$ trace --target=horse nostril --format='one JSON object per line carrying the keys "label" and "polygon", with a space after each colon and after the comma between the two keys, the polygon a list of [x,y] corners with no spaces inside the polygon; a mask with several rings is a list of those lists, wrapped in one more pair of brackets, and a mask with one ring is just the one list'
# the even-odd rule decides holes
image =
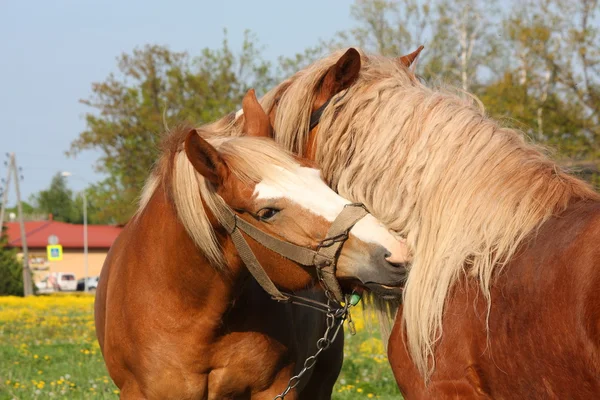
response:
{"label": "horse nostril", "polygon": [[393,261],[389,259],[390,255],[388,255],[385,257],[385,261],[390,265],[393,267],[398,268],[404,268],[406,263],[402,262]]}
{"label": "horse nostril", "polygon": [[388,249],[382,248],[379,254],[382,256],[384,261],[385,259],[385,263],[394,268],[404,268],[406,263],[406,261],[403,257],[399,257],[395,255],[390,251]]}

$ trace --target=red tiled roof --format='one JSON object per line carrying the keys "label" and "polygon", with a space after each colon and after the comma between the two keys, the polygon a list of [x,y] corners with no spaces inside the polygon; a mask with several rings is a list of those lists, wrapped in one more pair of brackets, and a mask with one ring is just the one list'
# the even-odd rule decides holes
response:
{"label": "red tiled roof", "polygon": [[[55,234],[63,248],[83,248],[83,225],[73,224],[55,221],[32,221],[30,222],[25,222],[25,228],[28,247],[35,248],[45,248],[48,244],[48,237]],[[121,231],[121,227],[102,225],[88,225],[88,248],[107,249],[110,247]],[[18,222],[6,222],[10,247],[21,247],[20,226]]]}

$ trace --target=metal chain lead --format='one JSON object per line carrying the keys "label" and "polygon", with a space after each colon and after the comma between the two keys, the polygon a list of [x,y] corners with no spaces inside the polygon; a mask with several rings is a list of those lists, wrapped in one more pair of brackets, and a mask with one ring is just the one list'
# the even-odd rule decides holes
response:
{"label": "metal chain lead", "polygon": [[326,292],[328,299],[327,303],[328,307],[328,310],[326,314],[326,329],[323,337],[316,342],[317,350],[314,355],[310,356],[305,360],[303,368],[298,374],[294,376],[288,381],[288,385],[285,390],[274,398],[274,400],[282,399],[283,400],[287,394],[299,384],[303,375],[309,370],[314,367],[320,354],[330,346],[335,340],[339,332],[341,327],[348,316],[351,305],[349,300],[346,299],[344,306],[340,308],[333,308],[332,309],[330,295]]}

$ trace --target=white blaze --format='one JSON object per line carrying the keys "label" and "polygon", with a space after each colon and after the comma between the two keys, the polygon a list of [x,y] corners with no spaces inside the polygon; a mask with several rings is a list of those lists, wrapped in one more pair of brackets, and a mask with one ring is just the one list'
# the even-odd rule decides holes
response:
{"label": "white blaze", "polygon": [[[265,179],[255,186],[254,193],[258,199],[271,199],[286,198],[313,213],[321,216],[331,223],[338,216],[346,204],[352,203],[329,188],[321,178],[319,170],[299,166],[296,171],[291,171],[278,167],[277,180]],[[352,228],[351,233],[361,241],[378,244],[386,248],[392,255],[391,259],[395,261],[400,257],[401,261],[406,261],[405,246],[395,238],[382,223],[369,214],[363,218]]]}

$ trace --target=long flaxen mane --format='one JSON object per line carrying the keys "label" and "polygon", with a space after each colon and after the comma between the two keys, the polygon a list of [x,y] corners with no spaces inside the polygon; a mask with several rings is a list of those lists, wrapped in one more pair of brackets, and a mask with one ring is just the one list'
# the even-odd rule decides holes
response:
{"label": "long flaxen mane", "polygon": [[[194,169],[184,150],[184,141],[190,129],[186,127],[177,129],[167,135],[163,141],[161,155],[146,183],[141,195],[137,216],[142,213],[158,188],[162,186],[169,201],[174,205],[179,219],[196,245],[214,267],[222,270],[226,267],[222,250],[219,245],[204,206],[219,219],[221,218],[217,204],[223,202],[222,198],[217,194],[213,185]],[[239,179],[247,183],[256,183],[266,178],[277,182],[278,171],[272,166],[278,166],[291,171],[297,164],[294,159],[271,140],[265,138],[233,137],[224,135],[225,131],[209,131],[205,128],[197,130],[200,135],[218,150],[232,173]]]}
{"label": "long flaxen mane", "polygon": [[[551,216],[565,209],[571,199],[599,197],[586,184],[566,173],[532,144],[526,142],[522,133],[502,126],[485,115],[482,105],[472,96],[447,89],[428,88],[407,68],[392,59],[362,53],[362,67],[357,82],[334,98],[320,119],[316,156],[324,178],[334,190],[350,200],[364,203],[373,215],[406,238],[413,252],[413,260],[403,299],[403,319],[409,352],[422,375],[427,379],[435,367],[434,348],[442,333],[442,320],[445,303],[452,287],[461,277],[470,276],[478,280],[488,305],[488,316],[493,300],[489,294],[493,277],[511,258],[526,238]],[[310,113],[321,78],[344,52],[336,52],[301,71],[268,93],[261,103],[268,112],[277,104],[275,123],[276,140],[288,150],[302,154],[308,141]]]}

